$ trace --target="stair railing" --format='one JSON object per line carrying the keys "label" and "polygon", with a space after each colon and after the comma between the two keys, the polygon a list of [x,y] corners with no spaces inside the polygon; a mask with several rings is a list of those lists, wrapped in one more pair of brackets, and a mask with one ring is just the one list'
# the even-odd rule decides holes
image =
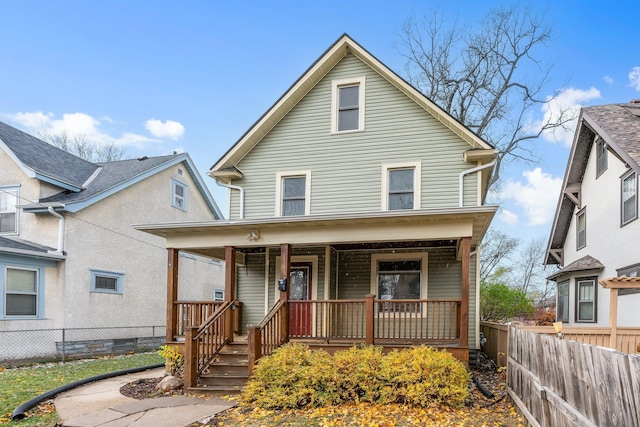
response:
{"label": "stair railing", "polygon": [[285,300],[279,300],[272,308],[259,325],[248,325],[247,329],[248,349],[248,362],[249,376],[252,375],[253,368],[258,360],[263,356],[271,355],[274,350],[288,341],[288,302]]}
{"label": "stair railing", "polygon": [[236,306],[236,300],[232,301],[226,301],[198,327],[195,326],[187,327],[185,331],[184,370],[184,389],[186,390],[196,385],[198,376],[205,370],[208,365],[228,342],[232,341],[233,335],[233,311]]}

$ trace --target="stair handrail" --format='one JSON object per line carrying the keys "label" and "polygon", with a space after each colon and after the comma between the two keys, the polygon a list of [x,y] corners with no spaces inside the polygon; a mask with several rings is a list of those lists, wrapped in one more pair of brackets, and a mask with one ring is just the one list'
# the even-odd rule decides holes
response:
{"label": "stair handrail", "polygon": [[232,322],[232,317],[230,311],[234,308],[237,301],[226,301],[197,328],[193,327],[187,328],[185,338],[185,356],[184,375],[185,389],[195,386],[197,382],[197,377],[205,370],[208,365],[231,339],[228,330],[227,323]]}
{"label": "stair handrail", "polygon": [[[269,311],[260,323],[256,326],[249,325],[247,329],[248,337],[248,349],[249,375],[251,376],[255,363],[263,356],[268,355],[275,349],[288,341],[288,301],[284,300],[279,300]],[[277,320],[280,320],[280,327],[276,329],[279,333],[276,342],[266,342],[269,334],[264,334],[267,327]],[[280,314],[280,318],[276,317]]]}

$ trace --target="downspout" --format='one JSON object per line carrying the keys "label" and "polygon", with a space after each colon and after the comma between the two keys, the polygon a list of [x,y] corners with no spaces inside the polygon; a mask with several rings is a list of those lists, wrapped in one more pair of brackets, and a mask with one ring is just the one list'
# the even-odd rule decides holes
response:
{"label": "downspout", "polygon": [[486,164],[472,168],[468,170],[461,172],[459,176],[459,207],[463,207],[463,200],[464,180],[464,176],[494,166],[497,161],[497,158],[494,158],[492,161]]}
{"label": "downspout", "polygon": [[[240,219],[244,219],[244,188],[239,186],[225,183],[218,178],[214,177],[216,184],[227,188],[239,191],[240,201]],[[231,210],[231,207],[229,207],[229,214]]]}
{"label": "downspout", "polygon": [[49,213],[59,219],[58,236],[58,242],[57,249],[55,253],[64,254],[64,226],[65,224],[64,217],[55,211],[53,207],[50,206],[47,208]]}

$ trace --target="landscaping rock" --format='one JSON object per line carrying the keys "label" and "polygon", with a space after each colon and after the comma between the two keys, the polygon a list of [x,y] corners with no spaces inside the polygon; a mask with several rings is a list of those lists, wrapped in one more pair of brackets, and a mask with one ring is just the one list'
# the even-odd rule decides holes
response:
{"label": "landscaping rock", "polygon": [[177,377],[173,376],[165,376],[157,385],[155,389],[165,391],[170,391],[175,390],[183,386],[183,380]]}

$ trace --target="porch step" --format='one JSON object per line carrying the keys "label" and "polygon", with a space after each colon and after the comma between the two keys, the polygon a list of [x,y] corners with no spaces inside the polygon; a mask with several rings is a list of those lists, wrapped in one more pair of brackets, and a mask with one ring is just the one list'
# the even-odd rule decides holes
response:
{"label": "porch step", "polygon": [[195,394],[205,394],[214,397],[218,397],[228,395],[236,395],[240,393],[243,387],[244,386],[234,386],[231,385],[227,386],[203,386],[191,387],[188,391]]}
{"label": "porch step", "polygon": [[248,347],[246,338],[240,337],[236,337],[232,343],[228,343],[211,363],[205,373],[201,374],[198,379],[199,385],[196,392],[217,393],[237,393],[242,389],[248,380]]}

